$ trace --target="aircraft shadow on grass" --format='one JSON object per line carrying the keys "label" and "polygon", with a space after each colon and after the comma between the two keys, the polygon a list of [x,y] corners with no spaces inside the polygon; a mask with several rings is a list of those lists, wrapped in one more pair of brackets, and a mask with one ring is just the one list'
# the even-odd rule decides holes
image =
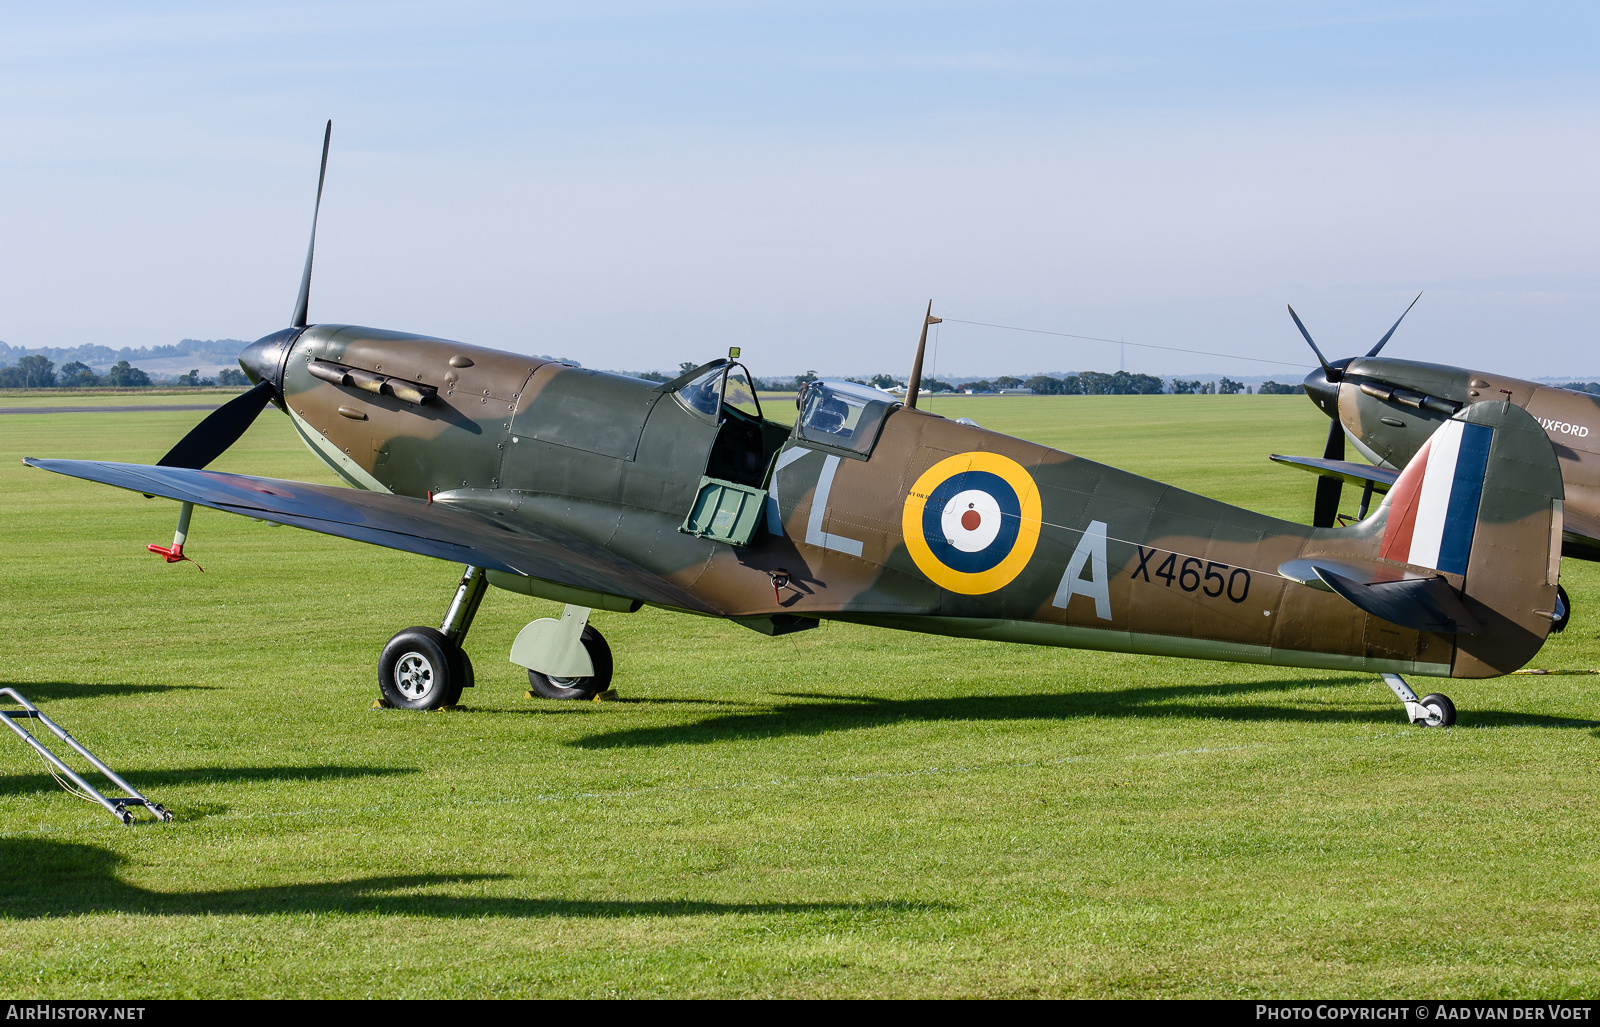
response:
{"label": "aircraft shadow on grass", "polygon": [[[1070,720],[1079,718],[1172,717],[1242,721],[1282,721],[1306,723],[1361,723],[1399,728],[1406,722],[1396,702],[1364,709],[1342,706],[1307,707],[1272,705],[1258,702],[1174,701],[1186,696],[1213,698],[1276,691],[1299,691],[1375,684],[1371,677],[1349,676],[1315,681],[1296,679],[1132,688],[1106,692],[1071,692],[1013,696],[978,695],[940,698],[894,699],[865,695],[778,693],[782,698],[797,700],[768,706],[759,712],[730,713],[683,724],[626,729],[595,734],[572,742],[575,747],[588,748],[699,744],[790,735],[813,735],[914,721]],[[1600,722],[1506,711],[1474,710],[1462,714],[1462,727],[1493,727],[1600,728]]]}
{"label": "aircraft shadow on grass", "polygon": [[[34,682],[0,682],[0,687],[12,687],[35,703],[74,699],[128,696],[183,690],[214,690],[220,686],[173,684],[142,684],[88,683],[53,681]],[[0,699],[0,705],[15,706],[7,696]]]}
{"label": "aircraft shadow on grass", "polygon": [[[178,769],[131,769],[112,765],[134,787],[147,794],[171,787],[212,784],[239,784],[263,782],[319,781],[418,773],[417,768],[342,766],[206,767]],[[0,776],[0,796],[56,791],[61,787],[47,772]],[[90,782],[109,796],[116,790],[106,781],[77,761],[78,768]],[[33,766],[43,765],[37,758],[19,747],[17,759],[33,761]]]}
{"label": "aircraft shadow on grass", "polygon": [[197,916],[308,913],[380,914],[450,918],[513,917],[605,918],[850,912],[916,912],[947,908],[941,904],[894,902],[721,902],[678,899],[648,900],[598,900],[416,894],[416,889],[507,879],[505,874],[432,874],[376,876],[344,881],[208,891],[155,892],[123,881],[116,874],[123,857],[108,849],[90,845],[41,839],[0,838],[0,864],[9,871],[0,882],[0,916],[27,919],[106,913],[163,916]]}

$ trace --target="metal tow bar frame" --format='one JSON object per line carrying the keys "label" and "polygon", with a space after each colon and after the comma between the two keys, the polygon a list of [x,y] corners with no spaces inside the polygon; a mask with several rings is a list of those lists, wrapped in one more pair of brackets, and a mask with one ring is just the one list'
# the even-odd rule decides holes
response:
{"label": "metal tow bar frame", "polygon": [[[17,710],[0,709],[0,717],[12,731],[52,765],[125,825],[133,823],[134,818],[128,807],[143,806],[159,820],[170,821],[174,816],[165,807],[146,798],[43,713],[19,692],[12,688],[0,688],[0,695],[12,698],[24,708]],[[91,764],[98,771],[127,794],[109,800],[15,721],[17,719],[34,719],[41,723]]]}

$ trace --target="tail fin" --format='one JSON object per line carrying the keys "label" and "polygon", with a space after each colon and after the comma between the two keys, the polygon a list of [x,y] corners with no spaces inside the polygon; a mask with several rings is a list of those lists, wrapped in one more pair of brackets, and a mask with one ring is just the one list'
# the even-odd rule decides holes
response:
{"label": "tail fin", "polygon": [[1292,577],[1309,581],[1310,574],[1370,614],[1418,630],[1456,634],[1453,677],[1483,677],[1509,673],[1536,655],[1553,625],[1561,545],[1564,486],[1553,447],[1537,421],[1521,408],[1499,400],[1469,405],[1440,426],[1397,479],[1378,511],[1355,531],[1377,541],[1376,559],[1351,560],[1342,552],[1331,560],[1316,558],[1298,561]]}

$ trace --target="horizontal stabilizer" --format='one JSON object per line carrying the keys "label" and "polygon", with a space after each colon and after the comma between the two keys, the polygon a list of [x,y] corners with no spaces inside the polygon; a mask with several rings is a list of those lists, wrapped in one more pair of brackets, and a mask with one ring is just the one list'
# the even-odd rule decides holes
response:
{"label": "horizontal stabilizer", "polygon": [[1379,564],[1364,565],[1323,559],[1303,559],[1286,562],[1278,569],[1282,575],[1312,587],[1334,592],[1365,612],[1394,624],[1422,632],[1448,634],[1482,634],[1486,629],[1467,609],[1458,593],[1442,575],[1423,576]]}
{"label": "horizontal stabilizer", "polygon": [[1370,484],[1375,492],[1384,493],[1394,484],[1400,472],[1357,462],[1271,454],[1269,458],[1275,462],[1298,468],[1325,477],[1337,478],[1348,484],[1364,487]]}

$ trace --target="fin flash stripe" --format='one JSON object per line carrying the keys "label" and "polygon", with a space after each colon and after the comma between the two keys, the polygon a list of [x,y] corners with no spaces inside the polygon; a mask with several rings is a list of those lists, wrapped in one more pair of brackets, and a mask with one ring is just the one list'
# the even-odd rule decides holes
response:
{"label": "fin flash stripe", "polygon": [[1493,432],[1488,426],[1452,420],[1443,423],[1397,480],[1389,499],[1390,510],[1379,555],[1384,558],[1464,576],[1472,547]]}

